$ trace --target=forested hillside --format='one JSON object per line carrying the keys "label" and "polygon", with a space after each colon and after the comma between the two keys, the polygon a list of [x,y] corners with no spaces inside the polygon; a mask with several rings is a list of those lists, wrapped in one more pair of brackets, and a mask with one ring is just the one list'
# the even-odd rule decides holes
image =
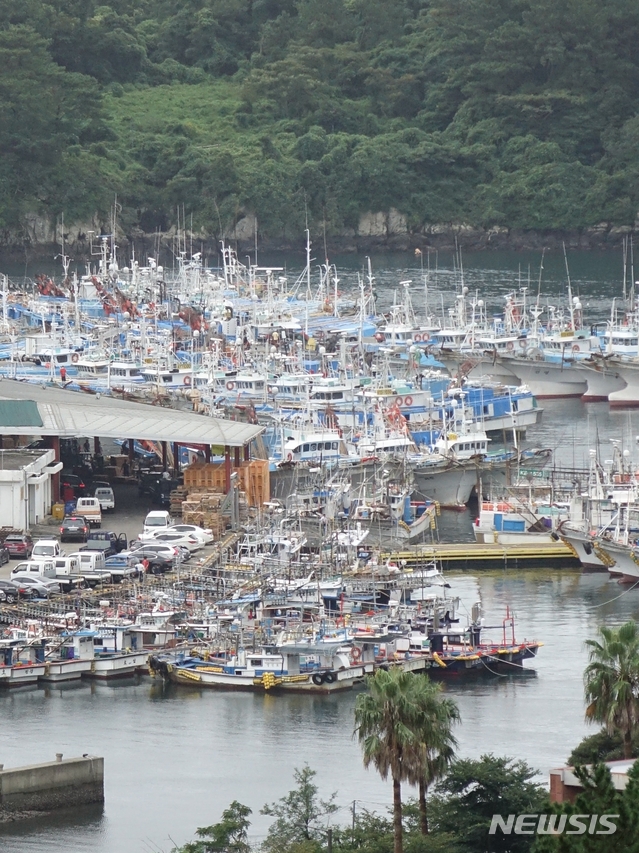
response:
{"label": "forested hillside", "polygon": [[576,228],[604,222],[632,226],[639,208],[639,3],[635,0],[111,0],[110,6],[91,0],[0,0],[0,228],[16,229],[27,213],[64,214],[68,221],[107,211],[117,193],[124,227],[152,231],[173,225],[178,208],[209,233],[218,233],[246,212],[257,214],[261,235],[301,234],[307,216],[313,230],[339,234],[357,226],[362,213],[398,209],[412,229],[427,223],[462,222],[485,227],[503,225],[519,229]]}

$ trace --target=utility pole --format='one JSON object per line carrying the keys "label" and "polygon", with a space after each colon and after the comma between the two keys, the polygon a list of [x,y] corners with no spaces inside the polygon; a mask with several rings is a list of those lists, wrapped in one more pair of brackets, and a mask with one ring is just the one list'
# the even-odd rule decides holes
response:
{"label": "utility pole", "polygon": [[333,831],[330,827],[327,831],[327,853],[333,853]]}

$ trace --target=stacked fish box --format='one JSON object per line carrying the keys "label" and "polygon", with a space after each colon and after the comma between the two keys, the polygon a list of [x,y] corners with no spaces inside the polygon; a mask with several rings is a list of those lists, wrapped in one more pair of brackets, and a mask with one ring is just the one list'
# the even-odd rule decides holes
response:
{"label": "stacked fish box", "polygon": [[[270,478],[268,464],[268,460],[257,459],[243,462],[238,466],[233,466],[230,472],[238,474],[238,487],[246,496],[249,507],[260,507],[270,499]],[[201,491],[205,489],[215,492],[226,493],[226,472],[224,463],[194,463],[184,470],[184,486],[189,489],[189,493],[195,488]]]}
{"label": "stacked fish box", "polygon": [[215,538],[221,538],[230,522],[230,513],[221,511],[224,495],[220,493],[194,491],[190,493],[187,500],[182,503],[182,515],[184,523],[197,525],[203,528],[211,530]]}

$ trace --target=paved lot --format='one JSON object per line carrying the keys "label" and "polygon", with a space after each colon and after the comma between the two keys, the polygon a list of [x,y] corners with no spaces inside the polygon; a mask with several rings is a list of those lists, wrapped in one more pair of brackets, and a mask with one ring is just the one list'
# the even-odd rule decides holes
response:
{"label": "paved lot", "polygon": [[[161,508],[151,503],[149,496],[139,497],[137,484],[126,485],[116,484],[114,488],[116,507],[114,512],[103,513],[101,530],[113,530],[117,534],[124,532],[129,540],[137,537],[142,531],[144,518],[150,510]],[[32,533],[33,539],[59,537],[59,527],[57,523],[49,525],[39,525]],[[0,568],[0,578],[8,578],[13,567],[17,564],[18,560],[12,560]],[[68,553],[78,550],[83,544],[74,542],[63,543],[63,547]],[[208,549],[203,549],[197,553],[197,557],[204,556]]]}

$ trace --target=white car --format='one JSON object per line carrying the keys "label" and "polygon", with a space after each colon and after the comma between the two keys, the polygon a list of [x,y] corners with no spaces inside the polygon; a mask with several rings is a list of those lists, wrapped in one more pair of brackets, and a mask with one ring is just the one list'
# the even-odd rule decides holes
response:
{"label": "white car", "polygon": [[175,524],[168,529],[167,532],[174,532],[187,533],[193,535],[201,540],[205,545],[214,542],[214,537],[211,529],[204,529],[198,526],[189,524]]}
{"label": "white car", "polygon": [[153,545],[159,543],[176,547],[186,547],[191,553],[203,547],[204,542],[193,534],[167,530],[160,530],[158,531],[151,531],[140,534],[138,538],[141,543]]}
{"label": "white car", "polygon": [[32,552],[32,558],[50,558],[64,555],[64,551],[61,550],[60,544],[57,539],[40,539],[35,542]]}
{"label": "white car", "polygon": [[164,510],[155,510],[148,513],[144,521],[144,533],[159,531],[165,531],[173,524],[173,520],[168,512]]}

